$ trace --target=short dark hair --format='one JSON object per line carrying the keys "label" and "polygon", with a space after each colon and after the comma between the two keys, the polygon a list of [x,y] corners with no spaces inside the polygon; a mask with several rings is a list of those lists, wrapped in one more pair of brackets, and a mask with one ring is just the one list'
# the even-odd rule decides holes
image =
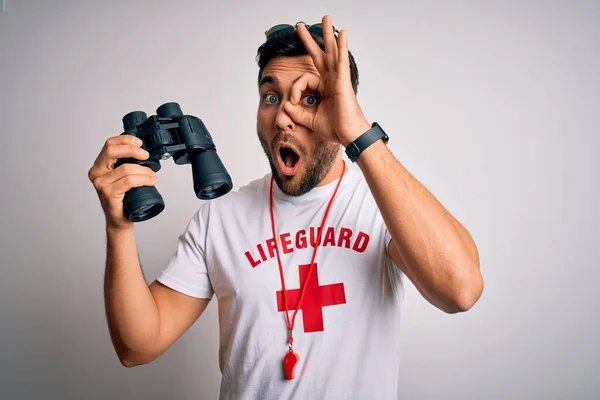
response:
{"label": "short dark hair", "polygon": [[[305,47],[300,38],[295,31],[289,31],[276,34],[270,38],[258,48],[256,59],[259,67],[258,82],[260,83],[264,69],[269,61],[277,57],[290,57],[308,55],[308,52]],[[350,77],[353,89],[356,95],[358,86],[358,71],[354,57],[349,50]],[[324,52],[325,48],[323,38],[317,34],[311,33],[316,42]]]}

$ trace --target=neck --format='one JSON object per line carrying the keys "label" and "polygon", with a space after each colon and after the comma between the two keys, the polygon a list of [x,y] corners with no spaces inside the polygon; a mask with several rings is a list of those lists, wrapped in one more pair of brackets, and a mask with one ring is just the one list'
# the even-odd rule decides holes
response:
{"label": "neck", "polygon": [[315,186],[318,187],[326,185],[336,180],[340,177],[343,168],[347,168],[344,163],[340,154],[335,160],[331,168],[324,178]]}

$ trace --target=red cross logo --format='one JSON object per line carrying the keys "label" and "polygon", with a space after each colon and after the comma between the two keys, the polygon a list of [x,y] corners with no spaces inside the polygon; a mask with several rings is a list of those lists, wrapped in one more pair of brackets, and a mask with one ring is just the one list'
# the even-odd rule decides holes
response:
{"label": "red cross logo", "polygon": [[[322,307],[342,304],[346,304],[345,292],[343,283],[337,283],[323,286],[319,286],[318,275],[318,265],[314,264],[314,270],[310,282],[306,282],[307,287],[301,307],[304,330],[306,333],[311,332],[324,331]],[[286,292],[286,304],[288,312],[296,309],[301,293],[301,289],[288,289]],[[299,265],[299,281],[303,284],[306,280],[308,276],[310,264]],[[278,311],[284,312],[283,291],[276,291],[277,299]]]}

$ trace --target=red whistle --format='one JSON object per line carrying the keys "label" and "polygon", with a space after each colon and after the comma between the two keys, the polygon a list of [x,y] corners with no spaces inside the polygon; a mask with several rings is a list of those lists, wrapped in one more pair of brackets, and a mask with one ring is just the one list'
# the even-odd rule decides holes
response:
{"label": "red whistle", "polygon": [[284,358],[284,361],[283,361],[286,374],[288,380],[294,379],[294,371],[295,367],[298,363],[299,357],[291,348]]}

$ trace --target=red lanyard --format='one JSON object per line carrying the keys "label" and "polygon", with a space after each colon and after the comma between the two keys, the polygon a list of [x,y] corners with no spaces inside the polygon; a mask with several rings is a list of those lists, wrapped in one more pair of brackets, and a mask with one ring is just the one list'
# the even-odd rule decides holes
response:
{"label": "red lanyard", "polygon": [[286,300],[286,289],[283,269],[279,252],[279,243],[276,236],[275,221],[273,199],[273,176],[271,177],[270,190],[270,209],[273,237],[276,244],[275,248],[277,256],[282,287],[283,307],[285,312],[288,331],[288,352],[284,358],[284,366],[288,380],[294,378],[294,369],[299,359],[298,355],[292,350],[293,341],[293,337],[292,333],[294,326],[296,315],[302,304],[308,283],[311,277],[318,247],[321,242],[321,236],[323,231],[324,225],[336,194],[340,185],[346,170],[346,163],[342,160],[344,164],[341,175],[334,191],[330,199],[327,207],[319,230],[316,244],[314,248],[312,259],[309,268],[309,273],[304,283],[300,282],[301,288],[301,294],[299,299],[291,321],[289,317]]}

